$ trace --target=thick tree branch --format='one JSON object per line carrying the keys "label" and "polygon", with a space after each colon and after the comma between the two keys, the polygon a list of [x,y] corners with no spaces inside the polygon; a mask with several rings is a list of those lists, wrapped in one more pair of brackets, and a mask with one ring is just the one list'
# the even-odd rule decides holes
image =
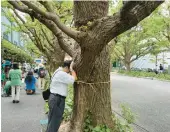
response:
{"label": "thick tree branch", "polygon": [[53,32],[53,34],[57,37],[60,47],[67,53],[71,56],[75,55],[74,54],[74,52],[73,48],[64,41],[64,38],[61,31],[58,28],[52,21],[46,19],[42,16],[38,14],[32,10],[31,10],[27,7],[23,5],[22,7],[15,1],[8,1],[13,7],[22,12],[27,13],[32,15],[38,20],[42,23]]}
{"label": "thick tree branch", "polygon": [[15,9],[13,9],[13,11],[17,17],[21,20],[24,25],[25,23],[25,22],[20,15],[19,15]]}
{"label": "thick tree branch", "polygon": [[[28,7],[32,9],[36,12],[48,19],[53,21],[59,28],[59,29],[69,36],[77,41],[78,41],[78,39],[80,32],[78,31],[73,30],[64,25],[61,21],[60,23],[60,18],[55,13],[49,12],[45,12],[43,11],[39,8],[30,2],[26,1],[22,1],[22,3],[23,3],[28,6]],[[48,10],[52,10],[49,5],[48,8]],[[46,5],[48,5],[48,3],[45,4],[45,7],[47,7]]]}
{"label": "thick tree branch", "polygon": [[139,53],[137,54],[135,55],[137,56],[130,61],[131,62],[132,62],[143,56],[144,56],[151,52],[151,48],[148,46],[145,50],[144,48],[141,52],[141,49],[139,49]]}
{"label": "thick tree branch", "polygon": [[45,32],[43,28],[41,28],[42,30],[43,35],[49,44],[53,49],[56,49],[55,45],[49,40],[49,38]]}
{"label": "thick tree branch", "polygon": [[40,3],[46,8],[48,12],[54,12],[54,11],[49,3],[50,2],[44,1],[39,1],[39,3]]}
{"label": "thick tree branch", "polygon": [[[22,22],[25,27],[29,32],[24,32],[27,33],[29,37],[32,41],[37,47],[40,51],[47,55],[49,54],[49,50],[51,53],[53,51],[48,47],[46,45],[46,47],[48,50],[46,50],[43,46],[41,39],[40,40],[36,32],[35,33],[35,28],[34,31],[30,29],[28,29],[30,28],[25,25],[25,22],[19,14],[14,10],[13,10],[15,14]],[[21,30],[24,31],[21,27],[21,25],[15,17],[14,18],[15,20],[20,27]],[[31,35],[32,33],[32,37]]]}
{"label": "thick tree branch", "polygon": [[103,44],[106,44],[112,40],[115,37],[126,31],[132,27],[135,26],[142,20],[151,14],[163,1],[128,1],[122,8],[120,12],[117,13],[112,16],[109,16],[96,21],[93,25],[94,25],[94,28],[91,30],[94,32],[101,33],[98,35],[101,40],[104,40],[105,43]]}
{"label": "thick tree branch", "polygon": [[115,50],[119,52],[119,56],[125,57],[126,56],[122,53],[124,52],[122,52],[117,48],[115,46],[115,48],[114,52]]}
{"label": "thick tree branch", "polygon": [[120,56],[117,52],[116,50],[114,53],[114,54],[116,57],[123,61],[124,61],[124,57]]}
{"label": "thick tree branch", "polygon": [[14,1],[12,1],[8,0],[8,1],[14,8],[20,10],[18,11],[24,12],[30,14],[32,13],[32,10],[28,8],[29,7],[22,5],[21,7],[18,2]]}
{"label": "thick tree branch", "polygon": [[74,53],[74,52],[73,48],[69,45],[68,44],[64,39],[64,38],[61,31],[59,30],[53,22],[45,19],[39,19],[40,21],[41,22],[46,25],[46,27],[50,29],[57,38],[60,46],[62,49],[72,57],[73,57]]}

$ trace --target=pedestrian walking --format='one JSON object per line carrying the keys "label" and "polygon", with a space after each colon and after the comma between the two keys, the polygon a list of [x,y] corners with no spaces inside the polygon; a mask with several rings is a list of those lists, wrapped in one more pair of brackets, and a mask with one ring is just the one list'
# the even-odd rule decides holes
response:
{"label": "pedestrian walking", "polygon": [[25,79],[26,89],[26,93],[29,94],[34,94],[36,90],[36,80],[34,76],[33,77],[33,72],[31,71],[29,71]]}
{"label": "pedestrian walking", "polygon": [[42,89],[43,91],[45,84],[45,80],[46,72],[45,68],[43,64],[41,64],[39,65],[38,74],[38,85],[39,89]]}
{"label": "pedestrian walking", "polygon": [[11,81],[12,95],[12,102],[15,103],[19,103],[20,92],[20,88],[22,83],[21,78],[22,80],[21,76],[21,72],[22,73],[20,69],[19,70],[19,66],[18,63],[14,63],[13,66],[13,70],[12,68],[9,72],[9,78]]}
{"label": "pedestrian walking", "polygon": [[163,73],[164,68],[163,67],[161,63],[159,67],[160,73]]}
{"label": "pedestrian walking", "polygon": [[65,105],[65,99],[67,95],[68,90],[68,86],[69,84],[73,84],[76,79],[76,74],[72,67],[71,61],[65,61],[62,67],[59,67],[54,73],[52,77],[51,83],[50,86],[50,91],[51,93],[48,102],[49,107],[48,120],[48,124],[46,132],[58,132],[64,111]]}

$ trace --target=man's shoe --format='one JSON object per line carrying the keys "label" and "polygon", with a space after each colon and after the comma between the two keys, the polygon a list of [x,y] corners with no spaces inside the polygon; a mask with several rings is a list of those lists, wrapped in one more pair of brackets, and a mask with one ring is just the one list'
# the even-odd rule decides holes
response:
{"label": "man's shoe", "polygon": [[17,103],[19,103],[18,99],[16,102]]}
{"label": "man's shoe", "polygon": [[16,103],[16,101],[14,100],[11,102]]}

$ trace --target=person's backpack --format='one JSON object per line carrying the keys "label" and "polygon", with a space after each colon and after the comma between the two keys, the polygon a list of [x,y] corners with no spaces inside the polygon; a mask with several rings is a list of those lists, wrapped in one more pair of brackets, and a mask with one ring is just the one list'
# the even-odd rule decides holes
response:
{"label": "person's backpack", "polygon": [[39,77],[42,78],[44,78],[46,74],[44,69],[40,69],[39,73]]}

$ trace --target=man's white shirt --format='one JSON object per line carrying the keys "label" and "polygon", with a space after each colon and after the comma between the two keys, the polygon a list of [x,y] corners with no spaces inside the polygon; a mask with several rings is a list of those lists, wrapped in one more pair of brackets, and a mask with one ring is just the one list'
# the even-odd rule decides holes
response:
{"label": "man's white shirt", "polygon": [[74,82],[74,77],[69,74],[65,72],[64,72],[62,67],[60,67],[54,72],[50,86],[50,92],[53,93],[61,95],[66,97],[68,93],[68,86],[69,84],[73,84]]}

